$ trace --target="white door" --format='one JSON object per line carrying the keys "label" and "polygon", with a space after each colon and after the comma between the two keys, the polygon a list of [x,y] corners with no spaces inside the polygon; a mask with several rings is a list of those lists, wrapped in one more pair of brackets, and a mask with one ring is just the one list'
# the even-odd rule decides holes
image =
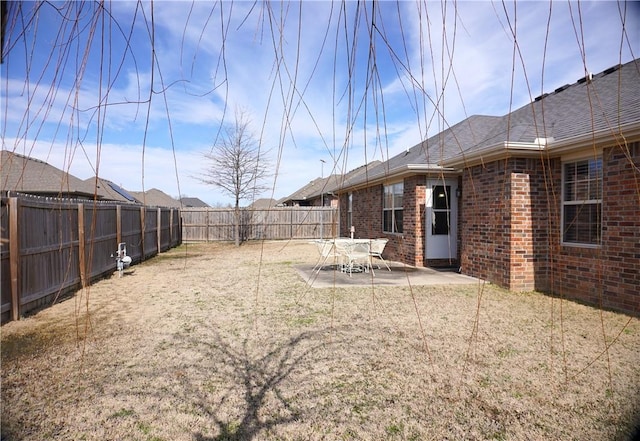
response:
{"label": "white door", "polygon": [[456,192],[458,184],[457,179],[447,180],[438,179],[440,180],[428,180],[426,189],[425,246],[425,255],[427,259],[457,259],[457,212],[458,202]]}

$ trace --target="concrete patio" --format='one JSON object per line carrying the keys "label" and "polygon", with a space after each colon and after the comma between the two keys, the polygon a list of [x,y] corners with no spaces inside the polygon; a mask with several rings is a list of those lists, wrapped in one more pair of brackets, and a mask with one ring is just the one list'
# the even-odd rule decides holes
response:
{"label": "concrete patio", "polygon": [[458,285],[479,283],[479,279],[460,274],[455,269],[439,269],[415,267],[396,262],[387,261],[391,272],[382,263],[379,269],[375,261],[373,272],[354,272],[350,275],[341,271],[337,265],[326,264],[320,270],[316,272],[313,264],[297,265],[296,269],[302,278],[311,286],[316,288],[339,287],[375,285],[396,286],[441,285]]}

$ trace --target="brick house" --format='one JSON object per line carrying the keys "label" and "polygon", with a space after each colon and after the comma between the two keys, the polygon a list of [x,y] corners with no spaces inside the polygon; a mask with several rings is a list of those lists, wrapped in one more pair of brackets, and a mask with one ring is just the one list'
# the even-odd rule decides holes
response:
{"label": "brick house", "polygon": [[318,206],[333,207],[337,206],[337,198],[334,193],[328,190],[338,186],[341,179],[341,175],[331,175],[327,177],[316,178],[292,194],[279,200],[277,205],[286,206],[296,206],[300,207],[309,206]]}
{"label": "brick house", "polygon": [[576,83],[563,86],[504,116],[472,116],[360,175],[343,183],[335,192],[340,196],[340,231],[347,232],[353,225],[356,237],[385,237],[389,239],[384,257],[416,266],[451,266],[465,273],[515,291],[537,290],[636,315],[640,314],[640,59],[579,79]]}
{"label": "brick house", "polygon": [[380,161],[374,161],[364,166],[359,167],[344,174],[333,174],[327,177],[316,178],[292,194],[279,200],[277,205],[288,206],[320,206],[337,208],[338,204],[338,196],[333,190],[341,187],[343,182],[347,180],[353,179],[362,174],[366,173],[367,168],[380,163]]}

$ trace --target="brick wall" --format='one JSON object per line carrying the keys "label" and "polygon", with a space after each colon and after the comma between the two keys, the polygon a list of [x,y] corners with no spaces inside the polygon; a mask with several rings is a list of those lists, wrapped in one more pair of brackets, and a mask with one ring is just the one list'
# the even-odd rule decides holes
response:
{"label": "brick wall", "polygon": [[[353,225],[355,229],[354,237],[359,238],[367,238],[378,237],[382,229],[382,185],[372,187],[357,191],[353,193]],[[349,234],[349,226],[344,229],[347,237]]]}
{"label": "brick wall", "polygon": [[461,264],[462,272],[506,287],[510,284],[509,272],[510,206],[509,173],[505,171],[504,162],[498,161],[489,164],[476,166],[464,170],[462,181],[463,194],[461,204],[461,257]]}
{"label": "brick wall", "polygon": [[640,143],[634,143],[629,148],[613,147],[604,149],[603,158],[602,245],[597,248],[584,248],[560,245],[559,234],[557,245],[558,252],[555,261],[551,291],[583,302],[629,313],[638,316],[640,311]]}
{"label": "brick wall", "polygon": [[534,258],[534,236],[530,174],[526,173],[510,173],[510,199],[509,216],[510,220],[509,269],[509,286],[515,291],[530,291],[535,289]]}
{"label": "brick wall", "polygon": [[403,211],[403,235],[402,246],[398,249],[399,256],[398,260],[413,266],[424,266],[424,254],[425,232],[424,227],[426,180],[426,176],[413,176],[404,180]]}
{"label": "brick wall", "polygon": [[[403,234],[392,234],[383,232],[382,212],[383,208],[383,185],[378,185],[353,192],[353,225],[355,229],[354,238],[385,238],[389,239],[383,253],[384,258],[417,266],[423,266],[424,228],[424,207],[425,177],[414,177],[404,182],[403,209]],[[345,193],[340,199],[340,213],[341,231],[343,236],[348,236],[350,226],[347,225],[348,211],[348,197]],[[416,197],[421,198],[416,203]]]}
{"label": "brick wall", "polygon": [[605,174],[603,180],[606,198],[603,202],[603,245],[602,249],[604,256],[603,272],[605,283],[603,307],[620,307],[640,316],[640,142],[636,142],[629,150],[617,147],[604,151]]}
{"label": "brick wall", "polygon": [[555,191],[560,185],[560,164],[558,160],[528,158],[511,158],[470,168],[463,173],[463,189],[461,221],[461,263],[463,272],[492,282],[515,291],[545,290],[549,288],[552,239],[550,232],[558,228],[558,206],[554,203]]}
{"label": "brick wall", "polygon": [[600,247],[588,248],[562,244],[560,220],[562,194],[561,159],[535,159],[513,158],[473,167],[464,171],[461,218],[461,265],[464,273],[484,279],[515,291],[539,290],[586,303],[640,315],[640,145],[637,143],[627,150],[617,147],[605,149],[603,155],[603,174],[602,242]]}

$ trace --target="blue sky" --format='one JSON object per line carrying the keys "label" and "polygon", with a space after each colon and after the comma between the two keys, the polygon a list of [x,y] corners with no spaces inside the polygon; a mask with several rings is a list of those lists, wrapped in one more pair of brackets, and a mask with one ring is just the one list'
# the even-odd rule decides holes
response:
{"label": "blue sky", "polygon": [[221,123],[232,122],[235,109],[244,109],[250,117],[255,138],[270,156],[274,174],[263,197],[285,197],[322,174],[342,173],[373,160],[384,160],[473,114],[502,115],[531,101],[536,96],[614,65],[640,57],[640,7],[638,3],[541,1],[515,2],[466,1],[462,2],[316,2],[278,3],[183,1],[129,2],[106,2],[104,10],[94,3],[23,3],[19,26],[11,21],[7,27],[8,52],[1,68],[2,148],[42,159],[85,180],[96,173],[132,191],[157,188],[169,194],[198,197],[210,204],[228,204],[232,198],[196,180],[207,164],[202,155],[213,146]]}

